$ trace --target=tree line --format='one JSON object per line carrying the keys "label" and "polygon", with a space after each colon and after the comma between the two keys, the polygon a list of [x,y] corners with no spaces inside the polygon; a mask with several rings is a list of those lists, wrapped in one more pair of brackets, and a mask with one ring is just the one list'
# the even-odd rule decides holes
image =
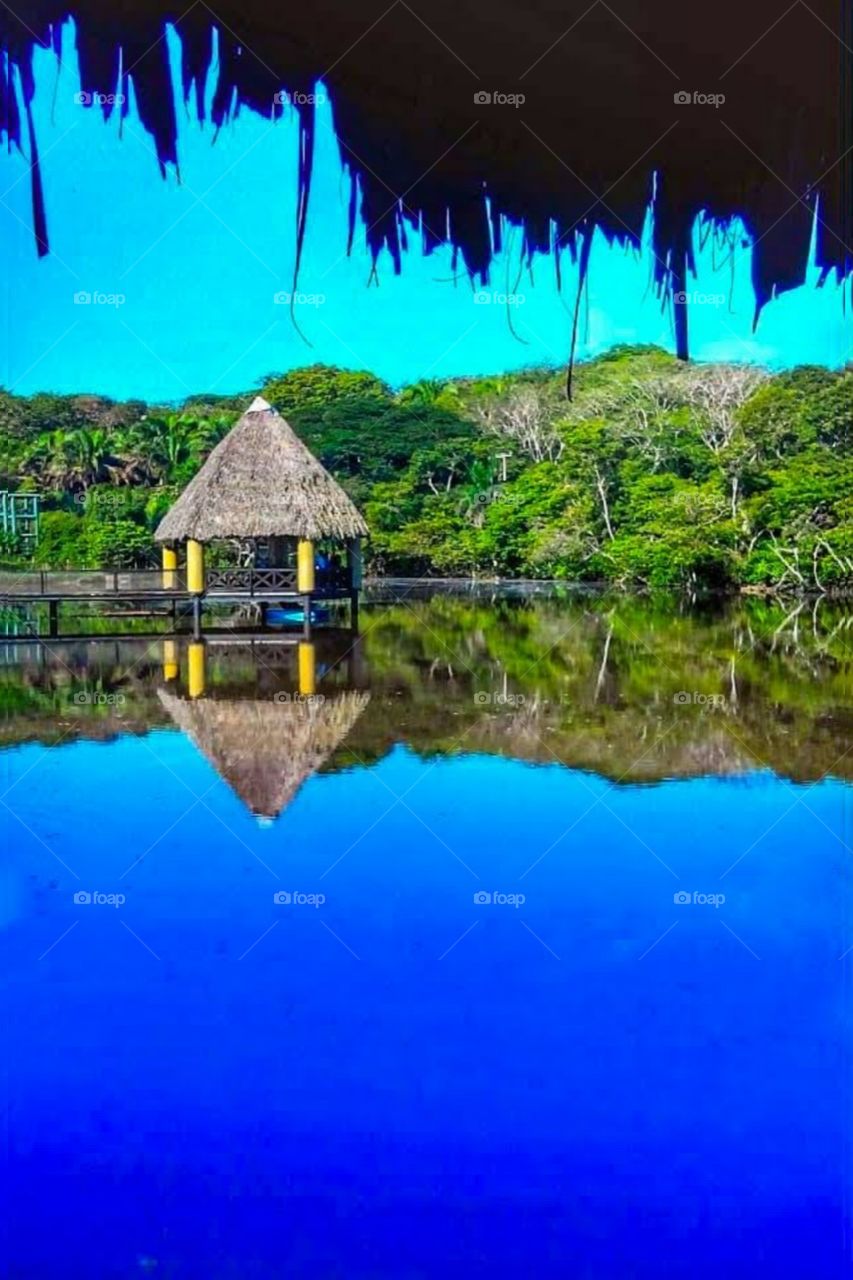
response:
{"label": "tree line", "polygon": [[0,391],[0,486],[41,494],[41,541],[30,560],[9,536],[0,550],[6,567],[131,567],[154,562],[153,528],[259,388],[360,504],[371,528],[367,567],[379,574],[550,578],[640,588],[704,591],[745,588],[818,593],[853,585],[853,371],[804,366],[778,374],[734,364],[684,364],[654,347],[623,347],[577,367],[572,402],[565,401],[561,373],[540,367],[509,375],[421,381],[396,392],[371,374],[318,365],[264,378],[259,387],[237,396],[192,396],[178,406],[113,401],[96,395],[19,397]]}

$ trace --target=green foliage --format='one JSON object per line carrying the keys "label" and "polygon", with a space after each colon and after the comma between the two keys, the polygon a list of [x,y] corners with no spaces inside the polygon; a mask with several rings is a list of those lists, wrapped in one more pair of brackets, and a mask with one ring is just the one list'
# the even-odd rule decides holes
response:
{"label": "green foliage", "polygon": [[38,567],[58,569],[90,567],[87,529],[83,516],[64,511],[46,512],[41,516],[39,541],[34,558],[34,564]]}
{"label": "green foliage", "polygon": [[148,500],[148,493],[145,489],[128,487],[116,488],[104,485],[90,487],[84,495],[83,508],[86,519],[90,524],[110,524],[120,520],[129,520],[139,524],[144,524],[146,520],[146,507]]}
{"label": "green foliage", "polygon": [[353,372],[326,365],[317,364],[281,375],[269,375],[262,383],[262,395],[288,419],[293,414],[315,413],[342,402],[370,399],[391,400],[391,389],[371,373],[360,371]]}
{"label": "green foliage", "polygon": [[847,372],[824,387],[808,402],[803,411],[804,420],[814,431],[818,441],[829,448],[849,452],[853,446],[853,372]]}
{"label": "green foliage", "polygon": [[[263,379],[263,391],[363,509],[371,529],[367,569],[397,575],[473,575],[553,578],[695,592],[749,586],[801,591],[853,586],[853,374],[808,365],[763,379],[733,365],[685,365],[653,346],[619,347],[575,369],[573,401],[565,401],[563,372],[540,367],[492,377],[423,380],[395,393],[373,374],[318,365]],[[98,396],[16,396],[0,391],[0,469],[7,487],[40,491],[44,514],[36,564],[87,567],[151,563],[156,525],[252,396],[192,396],[180,406],[119,405]],[[23,562],[19,547],[0,548],[5,561]]]}
{"label": "green foliage", "polygon": [[93,524],[86,520],[88,555],[91,565],[113,569],[145,568],[154,564],[155,549],[150,533],[135,520],[119,518],[107,524]]}

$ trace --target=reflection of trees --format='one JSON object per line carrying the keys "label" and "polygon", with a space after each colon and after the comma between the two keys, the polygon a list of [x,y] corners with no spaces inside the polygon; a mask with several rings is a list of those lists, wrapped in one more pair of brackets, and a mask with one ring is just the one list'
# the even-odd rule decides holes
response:
{"label": "reflection of trees", "polygon": [[[812,778],[828,770],[850,777],[849,757],[840,760],[850,728],[850,637],[853,615],[824,602],[818,609],[789,609],[764,600],[749,600],[713,613],[673,612],[671,604],[621,598],[578,603],[490,604],[445,599],[401,605],[376,616],[365,641],[375,696],[361,733],[376,726],[375,754],[401,736],[423,751],[483,750],[545,763],[556,760],[628,780],[741,772],[766,765],[792,776]],[[398,733],[391,705],[376,694],[385,686],[407,691],[405,732]],[[475,694],[501,692],[506,686],[520,701],[476,703]],[[383,705],[392,715],[380,725]]]}
{"label": "reflection of trees", "polygon": [[[479,751],[537,763],[587,768],[628,783],[709,774],[733,774],[767,766],[786,776],[811,780],[827,772],[853,777],[853,755],[843,756],[853,730],[851,656],[853,613],[829,602],[786,604],[755,598],[703,613],[645,599],[618,597],[517,600],[438,596],[366,610],[362,644],[371,701],[346,743],[323,768],[332,769],[376,760],[401,741],[425,756]],[[25,676],[8,671],[0,681],[0,736],[7,743],[38,737],[44,741],[140,731],[163,723],[156,693],[156,654],[137,666],[129,655],[103,657],[97,669],[91,654],[72,666]],[[265,663],[229,650],[211,663],[209,684],[215,695],[270,696],[280,676]],[[88,688],[123,691],[121,716],[75,705],[74,692]],[[346,688],[344,672],[332,670],[322,678]]]}

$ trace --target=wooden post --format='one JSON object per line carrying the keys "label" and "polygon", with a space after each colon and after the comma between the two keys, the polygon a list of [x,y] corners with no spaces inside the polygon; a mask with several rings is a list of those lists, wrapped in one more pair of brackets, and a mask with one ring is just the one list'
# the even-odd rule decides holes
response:
{"label": "wooden post", "polygon": [[48,607],[49,619],[49,637],[57,637],[59,633],[58,622],[58,600],[51,600]]}
{"label": "wooden post", "polygon": [[200,542],[189,538],[186,545],[186,556],[187,590],[194,594],[202,594],[205,588],[204,545]]}
{"label": "wooden post", "polygon": [[350,626],[352,631],[358,631],[359,592],[363,582],[363,563],[361,543],[361,538],[355,538],[348,541],[347,546],[347,554],[350,588]]}
{"label": "wooden post", "polygon": [[178,564],[177,550],[172,546],[168,545],[164,545],[162,549],[162,586],[164,590],[173,590],[176,585],[176,572]]}
{"label": "wooden post", "polygon": [[353,538],[348,543],[348,558],[350,585],[353,590],[357,591],[361,589],[363,578],[363,562],[361,542],[361,538]]}
{"label": "wooden post", "polygon": [[363,639],[357,635],[353,640],[349,652],[349,673],[351,681],[356,688],[364,688],[367,682],[367,676],[365,665]]}

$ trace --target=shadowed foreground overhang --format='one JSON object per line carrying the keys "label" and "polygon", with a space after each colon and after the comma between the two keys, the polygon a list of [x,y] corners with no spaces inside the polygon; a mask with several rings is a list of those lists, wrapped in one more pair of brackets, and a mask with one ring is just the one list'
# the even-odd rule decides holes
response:
{"label": "shadowed foreground overhang", "polygon": [[[31,0],[21,22],[5,5],[0,12],[0,40],[7,51],[0,128],[31,157],[35,234],[40,253],[50,248],[32,118],[34,44],[59,45],[58,23],[74,17],[83,90],[91,94],[124,94],[127,111],[129,76],[143,123],[154,138],[162,169],[178,164],[176,114],[163,25],[173,23],[182,43],[183,95],[200,115],[217,28],[219,75],[211,112],[214,129],[230,118],[238,102],[270,118],[293,107],[301,120],[297,260],[309,201],[316,108],[310,97],[321,78],[330,94],[343,160],[351,173],[350,233],[361,215],[374,256],[386,246],[398,268],[407,237],[415,228],[428,250],[449,240],[470,274],[484,278],[500,242],[502,216],[523,228],[522,253],[551,250],[558,266],[563,247],[585,268],[594,227],[620,242],[637,244],[653,197],[655,273],[659,289],[681,291],[691,267],[691,228],[700,213],[722,225],[740,214],[755,242],[753,272],[757,309],[774,294],[803,283],[816,210],[817,257],[824,272],[848,273],[851,265],[851,7],[847,0],[798,0],[789,8],[778,0],[718,0],[704,5],[683,0],[515,0],[345,0],[313,0],[309,6],[250,0],[171,5],[160,0],[136,0],[132,7],[84,0],[72,5]],[[681,354],[686,354],[686,308],[675,300],[676,333]],[[522,106],[494,101],[497,94],[525,96]],[[490,104],[475,102],[478,92],[492,95]],[[694,93],[726,101],[693,101]]]}

